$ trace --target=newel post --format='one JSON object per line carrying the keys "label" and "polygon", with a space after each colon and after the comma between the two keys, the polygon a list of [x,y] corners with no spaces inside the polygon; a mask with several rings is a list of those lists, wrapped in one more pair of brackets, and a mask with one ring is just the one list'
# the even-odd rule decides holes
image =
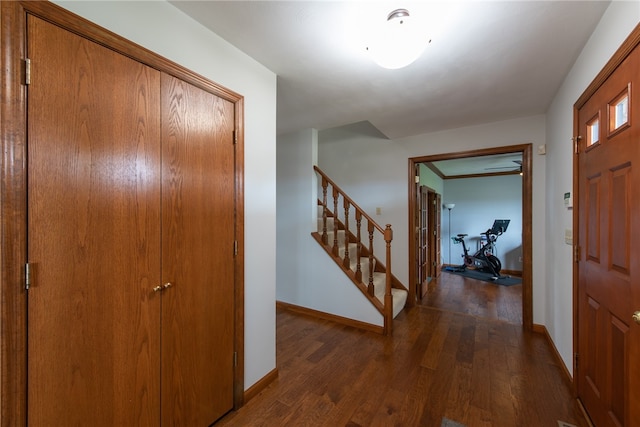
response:
{"label": "newel post", "polygon": [[373,280],[374,266],[374,248],[373,244],[374,238],[374,234],[375,226],[369,218],[368,223],[369,245],[369,266],[368,283],[368,287],[367,287],[369,295],[374,296],[375,292]]}
{"label": "newel post", "polygon": [[390,224],[387,224],[384,233],[384,237],[386,244],[386,281],[385,285],[384,308],[385,315],[384,316],[384,329],[386,335],[391,335],[391,326],[393,318],[393,303],[391,289],[392,278],[391,267],[391,242],[393,238],[393,232]]}

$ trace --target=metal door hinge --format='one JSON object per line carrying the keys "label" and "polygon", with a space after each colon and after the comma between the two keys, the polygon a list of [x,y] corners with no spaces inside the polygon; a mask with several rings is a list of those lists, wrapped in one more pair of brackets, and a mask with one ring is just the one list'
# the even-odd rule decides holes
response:
{"label": "metal door hinge", "polygon": [[576,370],[578,369],[579,359],[579,355],[578,353],[574,353],[574,366]]}
{"label": "metal door hinge", "polygon": [[31,282],[31,272],[30,265],[31,264],[27,263],[25,265],[25,290],[29,290]]}
{"label": "metal door hinge", "polygon": [[238,361],[237,352],[234,352],[233,355],[233,363],[234,367],[237,367]]}
{"label": "metal door hinge", "polygon": [[574,262],[579,262],[580,258],[580,247],[577,245],[575,245],[574,248]]}
{"label": "metal door hinge", "polygon": [[238,133],[235,129],[233,132],[233,144],[237,144],[238,137]]}
{"label": "metal door hinge", "polygon": [[30,84],[31,64],[29,57],[24,60],[25,69],[24,67],[25,73],[24,77],[25,85],[29,85]]}
{"label": "metal door hinge", "polygon": [[238,242],[236,239],[234,242],[234,256],[237,256],[238,254]]}

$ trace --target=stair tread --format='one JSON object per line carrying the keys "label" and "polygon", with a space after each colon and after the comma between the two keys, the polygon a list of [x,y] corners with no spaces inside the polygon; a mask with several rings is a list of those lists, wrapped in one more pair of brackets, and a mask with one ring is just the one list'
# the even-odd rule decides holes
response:
{"label": "stair tread", "polygon": [[[328,231],[333,230],[334,228],[334,223],[333,219],[327,218],[326,226]],[[323,220],[321,216],[318,218],[317,227],[320,233],[321,231],[322,233],[323,225]]]}
{"label": "stair tread", "polygon": [[[337,232],[337,237],[335,231],[331,230],[332,231],[327,231],[327,240],[329,243],[329,245],[332,245],[334,240],[337,238],[338,242],[341,247],[344,247],[344,243],[346,236],[346,234],[344,230],[338,230]],[[323,233],[324,232],[320,231],[319,232],[319,233],[322,237]]]}
{"label": "stair tread", "polygon": [[[326,231],[328,246],[333,246],[334,240],[338,239],[338,256],[344,259],[345,249],[346,230],[342,229],[334,230],[334,217],[327,217],[326,226]],[[374,297],[384,305],[384,297],[386,286],[386,273],[373,271],[373,277]],[[393,318],[395,318],[404,307],[409,293],[403,289],[391,288],[393,311]],[[353,241],[348,244],[350,267],[351,271],[357,272],[357,250],[358,244]],[[369,257],[364,256],[360,258],[360,262],[362,277],[362,282],[367,286],[369,282]],[[323,227],[322,208],[320,207],[318,214],[317,228],[320,235],[323,236]],[[373,264],[375,269],[376,259],[374,259]]]}

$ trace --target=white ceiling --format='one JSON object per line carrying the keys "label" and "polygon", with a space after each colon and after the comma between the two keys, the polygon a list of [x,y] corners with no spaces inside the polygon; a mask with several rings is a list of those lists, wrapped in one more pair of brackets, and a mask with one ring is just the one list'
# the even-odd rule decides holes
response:
{"label": "white ceiling", "polygon": [[[170,2],[278,75],[277,130],[282,133],[308,128],[323,130],[359,122],[368,121],[388,138],[394,139],[446,129],[545,113],[555,93],[608,5],[602,1],[465,1],[461,2],[403,1],[180,1]],[[403,69],[389,70],[379,68],[366,54],[366,34],[373,21],[384,21],[390,11],[399,7],[406,7],[414,17],[431,18],[432,41],[418,61]]]}
{"label": "white ceiling", "polygon": [[431,167],[439,171],[439,175],[445,178],[465,177],[471,175],[488,175],[510,173],[516,174],[521,172],[522,158],[522,152],[510,153],[490,155],[478,156],[436,161],[430,163]]}

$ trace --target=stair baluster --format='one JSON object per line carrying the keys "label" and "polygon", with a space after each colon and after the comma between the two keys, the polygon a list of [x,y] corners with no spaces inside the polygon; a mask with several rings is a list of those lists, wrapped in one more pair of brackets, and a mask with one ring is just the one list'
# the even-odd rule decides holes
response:
{"label": "stair baluster", "polygon": [[357,244],[356,249],[357,247],[356,260],[357,260],[356,267],[355,275],[356,279],[360,282],[362,281],[361,258],[362,254],[361,231],[362,213],[358,210],[356,210],[355,215],[357,232],[356,236]]}
{"label": "stair baluster", "polygon": [[333,232],[334,236],[333,247],[333,255],[337,257],[339,256],[338,237],[338,228],[339,230],[338,221],[338,204],[339,192],[337,188],[333,185],[333,194],[334,210],[333,208],[334,216],[333,215],[334,223]]}
{"label": "stair baluster", "polygon": [[374,238],[374,233],[375,227],[371,220],[368,220],[369,244],[369,265],[368,290],[369,294],[373,296],[375,294],[375,290],[373,281],[374,263],[374,248],[373,244]]}
{"label": "stair baluster", "polygon": [[326,178],[322,176],[322,195],[323,193],[322,200],[322,241],[324,244],[328,244],[327,225],[327,194],[328,182]]}
{"label": "stair baluster", "polygon": [[344,213],[344,222],[345,238],[344,240],[345,250],[343,262],[343,266],[348,269],[350,269],[349,242],[350,244],[349,233],[349,213],[350,205],[348,199],[344,197],[343,201]]}

